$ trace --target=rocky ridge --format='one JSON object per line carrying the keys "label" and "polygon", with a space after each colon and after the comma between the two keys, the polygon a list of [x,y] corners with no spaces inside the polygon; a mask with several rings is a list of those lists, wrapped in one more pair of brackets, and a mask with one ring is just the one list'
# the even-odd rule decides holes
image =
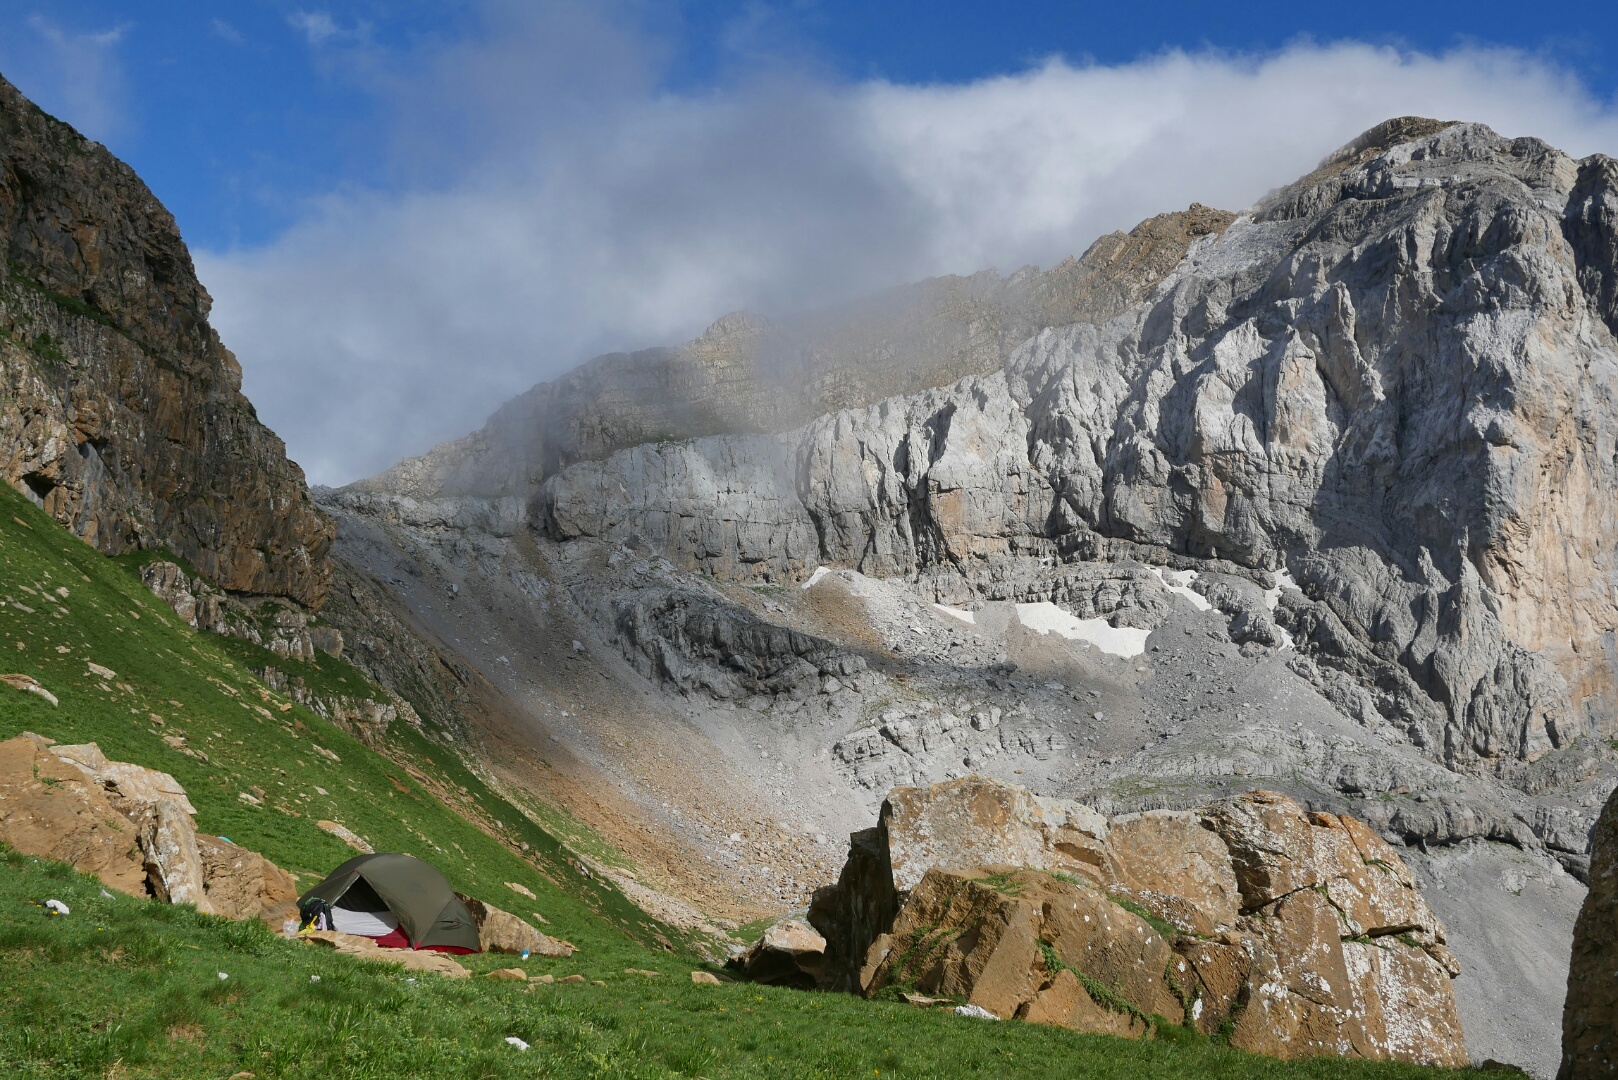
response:
{"label": "rocky ridge", "polygon": [[771,432],[790,429],[823,414],[954,382],[966,375],[995,372],[1019,344],[1045,327],[1108,319],[1144,297],[1178,264],[1192,242],[1225,229],[1234,215],[1199,205],[1144,221],[1129,233],[1101,236],[1081,258],[1069,259],[1046,272],[1028,266],[1005,278],[992,271],[907,285],[829,310],[766,319],[742,313],[727,315],[686,346],[600,356],[561,378],[535,387],[502,406],[479,432],[403,462],[354,488],[426,499],[463,495],[527,499],[545,478],[577,461],[594,460],[643,443],[736,431]]}
{"label": "rocky ridge", "polygon": [[[1601,278],[1582,256],[1602,228],[1581,211],[1607,171],[1601,159],[1579,164],[1532,140],[1504,140],[1478,125],[1454,125],[1394,147],[1373,133],[1376,156],[1270,200],[1217,236],[1204,238],[1150,299],[1112,321],[1044,331],[1019,348],[1002,371],[865,409],[837,412],[784,436],[735,435],[639,446],[550,476],[536,500],[538,524],[555,539],[640,540],[681,564],[724,579],[794,580],[822,563],[915,579],[940,603],[1050,599],[1062,568],[1149,552],[1272,585],[1283,567],[1304,591],[1276,615],[1303,648],[1369,690],[1372,712],[1449,768],[1494,769],[1615,729],[1617,696],[1603,652],[1588,645],[1613,632],[1610,501],[1617,351],[1592,284]],[[1564,562],[1563,537],[1579,538]]]}

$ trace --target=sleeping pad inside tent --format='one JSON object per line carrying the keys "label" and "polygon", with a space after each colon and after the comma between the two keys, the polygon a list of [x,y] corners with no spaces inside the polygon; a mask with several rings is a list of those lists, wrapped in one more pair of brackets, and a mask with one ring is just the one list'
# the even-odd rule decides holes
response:
{"label": "sleeping pad inside tent", "polygon": [[379,946],[465,954],[480,951],[478,930],[474,918],[437,869],[422,860],[400,853],[376,853],[349,859],[298,900],[304,924],[374,938]]}

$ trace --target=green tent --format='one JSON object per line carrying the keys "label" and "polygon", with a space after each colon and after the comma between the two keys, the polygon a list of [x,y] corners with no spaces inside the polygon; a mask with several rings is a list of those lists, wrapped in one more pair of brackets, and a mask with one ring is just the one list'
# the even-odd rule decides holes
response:
{"label": "green tent", "polygon": [[463,953],[480,951],[479,932],[472,915],[437,869],[422,860],[400,853],[375,853],[349,859],[299,899],[299,909],[307,914],[312,901],[325,901],[335,929],[372,936],[382,946]]}

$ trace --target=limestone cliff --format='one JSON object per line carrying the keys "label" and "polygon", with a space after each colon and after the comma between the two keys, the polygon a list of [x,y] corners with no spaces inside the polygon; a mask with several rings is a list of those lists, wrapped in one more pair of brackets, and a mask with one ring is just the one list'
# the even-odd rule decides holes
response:
{"label": "limestone cliff", "polygon": [[1618,347],[1612,335],[1615,169],[1605,157],[1576,161],[1535,139],[1506,139],[1479,125],[1397,120],[1366,134],[1311,175],[1199,241],[1146,298],[1112,318],[1042,330],[1014,351],[1003,368],[943,387],[827,415],[793,431],[641,445],[550,475],[535,501],[536,517],[551,537],[643,541],[685,566],[734,580],[791,580],[823,563],[918,580],[941,602],[1051,599],[1063,567],[1133,556],[1244,575],[1269,588],[1273,572],[1290,572],[1305,596],[1284,601],[1276,619],[1332,672],[1359,683],[1382,721],[1452,768],[1507,770],[1588,734],[1618,731],[1618,685],[1611,656],[1618,623],[1618,565],[1610,539],[1618,525]]}
{"label": "limestone cliff", "polygon": [[74,532],[107,553],[167,546],[225,589],[318,605],[327,589],[332,525],[310,502],[301,472],[240,391],[241,369],[207,321],[211,300],[198,281],[174,220],[128,166],[35,106],[0,79],[0,238],[7,262],[0,283],[0,475]]}
{"label": "limestone cliff", "polygon": [[561,378],[537,386],[498,409],[481,431],[400,464],[355,488],[424,498],[462,494],[527,496],[548,476],[573,462],[593,460],[642,443],[729,432],[785,431],[821,415],[997,371],[1016,347],[1043,328],[1111,318],[1146,296],[1179,263],[1192,242],[1226,228],[1234,215],[1195,204],[1186,211],[1158,215],[1129,232],[1104,235],[1083,255],[1043,272],[1029,266],[1004,279],[992,270],[903,286],[832,309],[766,320],[737,313],[721,319],[699,338],[681,347],[600,356]]}

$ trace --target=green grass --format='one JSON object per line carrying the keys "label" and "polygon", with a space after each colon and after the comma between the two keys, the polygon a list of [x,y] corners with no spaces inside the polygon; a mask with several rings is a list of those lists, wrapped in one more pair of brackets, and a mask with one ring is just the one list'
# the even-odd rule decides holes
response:
{"label": "green grass", "polygon": [[1184,934],[1179,928],[1158,916],[1139,903],[1127,897],[1108,893],[1108,900],[1132,914],[1153,928],[1163,940],[1171,944]]}
{"label": "green grass", "polygon": [[[522,915],[544,914],[548,931],[580,946],[571,960],[529,960],[530,973],[579,974],[608,984],[536,986],[417,977],[273,937],[262,928],[198,915],[193,909],[113,895],[63,866],[0,852],[0,1075],[11,1077],[224,1077],[246,1070],[258,1077],[668,1077],[1028,1076],[1317,1078],[1435,1076],[1434,1071],[1330,1061],[1286,1064],[1249,1056],[1214,1043],[1130,1042],[1022,1024],[981,1022],[898,1003],[741,985],[692,986],[690,942],[641,913],[608,884],[579,873],[569,848],[484,784],[449,747],[399,722],[380,754],[259,684],[248,671],[269,662],[327,691],[365,693],[364,675],[339,660],[297,665],[240,642],[192,632],[138,582],[136,559],[110,560],[65,533],[19,495],[0,484],[0,671],[30,674],[60,699],[60,707],[0,684],[0,740],[29,729],[65,742],[97,741],[109,757],[172,772],[198,808],[198,827],[263,853],[310,884],[353,852],[314,825],[322,817],[340,821],[382,849],[428,857],[459,888]],[[515,963],[515,957],[476,956],[467,961],[478,972]],[[38,905],[49,897],[66,901],[73,915],[49,919]],[[180,753],[162,740],[178,733],[207,760]],[[264,806],[247,806],[238,794],[264,791]],[[534,1048],[522,1054],[502,1041],[517,1035]],[[629,967],[663,971],[662,979],[623,973]],[[89,661],[117,672],[110,680],[92,675]],[[530,902],[503,883],[520,883],[538,896]]]}
{"label": "green grass", "polygon": [[[1247,1055],[1206,1039],[1128,1041],[1031,1025],[970,1020],[939,1009],[739,984],[703,988],[689,983],[688,966],[660,953],[615,966],[589,955],[526,962],[530,974],[580,972],[607,985],[532,985],[411,975],[386,965],[360,963],[317,947],[279,940],[257,926],[202,916],[189,908],[103,895],[97,882],[57,864],[0,853],[0,1075],[23,1078],[135,1077],[222,1077],[249,1070],[257,1077],[711,1077],[1003,1077],[1416,1078],[1459,1074],[1337,1060],[1285,1063]],[[66,901],[73,914],[50,919],[37,904],[50,897]],[[477,972],[515,963],[513,957],[470,957]],[[663,971],[661,979],[623,973],[624,965]],[[526,1054],[503,1042],[508,1035],[530,1043]]]}
{"label": "green grass", "polygon": [[[354,667],[327,657],[318,666],[283,660],[250,643],[192,631],[140,584],[133,560],[110,560],[64,532],[12,489],[0,484],[0,671],[30,674],[59,698],[60,707],[0,685],[0,740],[29,729],[64,742],[96,741],[109,757],[171,772],[198,808],[198,827],[263,853],[309,886],[354,852],[314,824],[323,818],[341,822],[381,850],[404,851],[433,861],[457,888],[527,917],[537,910],[550,921],[550,931],[594,952],[619,952],[639,958],[645,945],[679,941],[679,934],[650,920],[607,883],[578,873],[571,855],[555,838],[490,789],[450,750],[400,722],[390,728],[385,758],[303,707],[272,693],[248,673],[267,664],[303,676],[313,689],[359,696],[380,695]],[[162,741],[177,734],[207,759],[187,755]],[[92,662],[116,672],[114,680],[94,676],[86,666]],[[504,883],[522,884],[539,898],[531,902]],[[241,801],[240,793],[264,793],[261,807]],[[442,802],[407,764],[445,796]]]}

